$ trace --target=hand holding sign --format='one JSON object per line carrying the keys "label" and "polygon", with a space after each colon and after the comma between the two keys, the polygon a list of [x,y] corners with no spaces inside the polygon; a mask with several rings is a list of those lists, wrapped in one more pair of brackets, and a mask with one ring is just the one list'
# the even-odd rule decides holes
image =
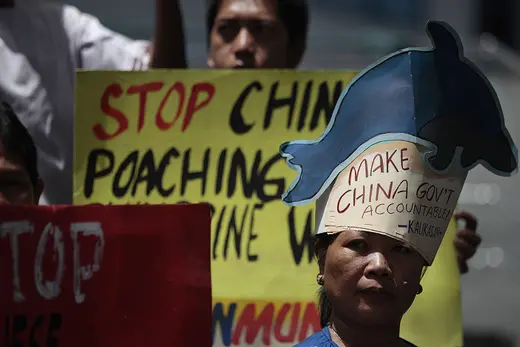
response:
{"label": "hand holding sign", "polygon": [[455,213],[455,218],[459,221],[461,220],[465,222],[463,227],[458,229],[454,243],[457,250],[459,267],[462,274],[467,273],[469,270],[467,262],[476,252],[482,240],[476,231],[478,222],[475,217],[466,211]]}

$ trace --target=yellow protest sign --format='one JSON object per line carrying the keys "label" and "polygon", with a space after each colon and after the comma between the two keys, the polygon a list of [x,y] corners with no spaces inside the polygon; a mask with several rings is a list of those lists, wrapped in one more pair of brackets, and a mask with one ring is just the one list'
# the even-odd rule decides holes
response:
{"label": "yellow protest sign", "polygon": [[[279,198],[296,175],[279,156],[279,145],[284,141],[296,139],[315,139],[322,133],[331,115],[335,101],[355,73],[348,71],[219,71],[200,70],[157,71],[144,72],[78,72],[76,98],[74,183],[74,200],[76,204],[99,203],[150,203],[209,202],[212,210],[212,261],[214,346],[242,346],[253,345],[292,346],[320,328],[316,304],[316,267],[312,252],[312,240],[314,224],[313,205],[290,209]],[[448,260],[436,261],[425,277],[425,291],[405,319],[401,335],[422,347],[461,345],[461,324],[458,276],[451,238],[443,243],[438,256]]]}

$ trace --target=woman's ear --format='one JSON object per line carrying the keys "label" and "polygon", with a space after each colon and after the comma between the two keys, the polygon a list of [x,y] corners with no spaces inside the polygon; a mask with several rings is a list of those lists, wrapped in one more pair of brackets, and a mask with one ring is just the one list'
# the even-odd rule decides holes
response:
{"label": "woman's ear", "polygon": [[317,275],[317,284],[321,286],[325,285],[324,284],[324,275],[321,273]]}

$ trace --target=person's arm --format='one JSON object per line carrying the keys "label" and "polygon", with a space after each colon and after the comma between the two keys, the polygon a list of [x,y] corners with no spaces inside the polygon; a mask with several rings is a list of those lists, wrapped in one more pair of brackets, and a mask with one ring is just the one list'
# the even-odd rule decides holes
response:
{"label": "person's arm", "polygon": [[178,0],[156,0],[156,32],[153,46],[149,41],[130,39],[103,26],[97,18],[91,15],[80,12],[76,7],[65,5],[63,11],[64,27],[72,43],[78,68],[91,70],[144,70],[150,67],[159,68],[186,68],[186,63],[182,19]]}
{"label": "person's arm", "polygon": [[182,13],[179,0],[156,0],[156,10],[155,33],[153,47],[153,53],[151,61],[151,67],[156,68],[187,68],[185,49],[185,42]]}
{"label": "person's arm", "polygon": [[461,211],[456,213],[454,216],[457,221],[462,221],[465,226],[458,228],[455,238],[454,243],[457,253],[457,257],[460,273],[463,274],[467,273],[469,269],[467,262],[472,258],[477,251],[482,240],[477,231],[478,222],[476,217],[470,213],[465,211]]}
{"label": "person's arm", "polygon": [[143,40],[133,40],[125,36],[115,32],[103,26],[96,17],[80,11],[76,8],[68,5],[63,5],[63,18],[64,28],[69,39],[76,67],[80,69],[91,70],[144,70],[148,69],[150,61],[150,42]]}

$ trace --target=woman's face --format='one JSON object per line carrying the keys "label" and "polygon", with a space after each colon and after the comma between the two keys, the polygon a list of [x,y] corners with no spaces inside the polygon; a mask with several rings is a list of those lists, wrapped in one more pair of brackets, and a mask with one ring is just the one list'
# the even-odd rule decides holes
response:
{"label": "woman's face", "polygon": [[327,249],[323,272],[325,289],[332,306],[333,314],[343,322],[352,321],[365,325],[387,325],[391,322],[398,322],[411,305],[419,289],[419,284],[423,267],[425,263],[422,257],[416,252],[399,241],[378,234],[352,231],[346,231],[339,234]]}

